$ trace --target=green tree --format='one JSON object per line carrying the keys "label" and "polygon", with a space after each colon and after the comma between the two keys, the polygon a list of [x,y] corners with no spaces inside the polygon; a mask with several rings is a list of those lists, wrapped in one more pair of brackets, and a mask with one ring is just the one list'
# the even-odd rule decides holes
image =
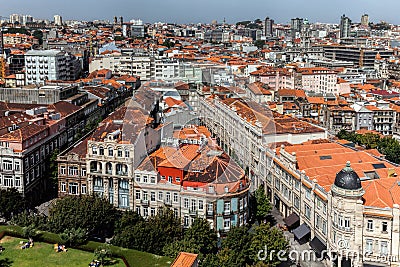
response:
{"label": "green tree", "polygon": [[94,255],[97,260],[99,261],[102,266],[104,266],[108,259],[110,259],[112,255],[110,247],[108,244],[106,244],[99,247],[94,251]]}
{"label": "green tree", "polygon": [[380,138],[379,135],[371,133],[367,133],[363,135],[360,135],[358,139],[361,145],[365,147],[367,149],[373,149],[377,148],[378,144]]}
{"label": "green tree", "polygon": [[60,234],[60,238],[62,239],[64,244],[71,247],[75,247],[86,242],[88,237],[87,232],[88,231],[82,228],[78,228],[76,229],[67,229],[62,233]]}
{"label": "green tree", "polygon": [[111,203],[105,199],[95,196],[69,196],[57,201],[55,205],[50,209],[49,222],[49,226],[52,231],[58,233],[62,233],[67,229],[76,229],[80,228],[87,229],[89,236],[105,237],[113,234],[115,223],[119,217],[119,213]]}
{"label": "green tree", "polygon": [[43,32],[40,30],[35,30],[32,35],[36,38],[38,39],[39,43],[39,45],[42,45],[43,43]]}
{"label": "green tree", "polygon": [[6,219],[7,220],[11,220],[12,216],[17,214],[23,211],[26,207],[26,203],[21,193],[18,192],[17,189],[13,188],[9,188],[5,190],[1,189],[0,192],[0,217],[2,217]]}
{"label": "green tree", "polygon": [[[265,264],[268,266],[275,266],[279,264],[278,253],[272,253],[270,258],[269,252],[273,250],[278,251],[287,251],[289,247],[289,243],[283,234],[281,230],[275,227],[272,227],[268,224],[262,224],[255,227],[253,236],[249,250],[250,259],[251,258],[255,264]],[[267,256],[264,260],[259,258],[259,250],[265,250],[267,247]]]}
{"label": "green tree", "polygon": [[[174,217],[174,212],[171,210],[166,208],[160,211],[156,216],[152,216],[145,220],[139,220],[132,225],[125,227],[117,227],[116,233],[112,241],[114,245],[135,249],[156,254],[162,254],[163,247],[166,245],[182,239],[183,230],[181,224],[180,219]],[[133,216],[129,219],[125,218],[124,221],[135,220]]]}
{"label": "green tree", "polygon": [[35,228],[39,230],[43,230],[44,231],[49,230],[47,227],[47,218],[44,216],[33,213],[35,212],[26,211],[25,209],[25,211],[13,216],[10,222],[11,225],[17,225],[23,227],[31,226],[31,225]]}
{"label": "green tree", "polygon": [[164,246],[163,251],[164,255],[174,258],[182,251],[199,254],[199,260],[202,261],[206,254],[216,253],[217,247],[218,238],[215,230],[210,227],[210,223],[205,219],[200,218],[196,218],[191,226],[185,231],[183,240],[178,240],[172,243],[168,243]]}
{"label": "green tree", "polygon": [[22,228],[22,233],[23,237],[28,238],[32,238],[32,239],[36,237],[37,236],[37,232],[34,226],[35,225],[30,225]]}
{"label": "green tree", "polygon": [[253,235],[249,230],[249,226],[246,225],[238,227],[233,227],[228,233],[226,237],[223,241],[222,246],[226,251],[220,255],[222,261],[230,264],[228,266],[238,266],[238,267],[242,266],[251,265],[253,262],[250,256],[250,245],[252,241]]}
{"label": "green tree", "polygon": [[116,221],[115,230],[115,234],[123,232],[126,228],[133,226],[141,222],[143,222],[145,221],[142,216],[141,216],[137,213],[133,211],[127,211],[123,213],[121,218],[120,219]]}
{"label": "green tree", "polygon": [[259,223],[266,219],[267,215],[271,212],[272,208],[271,204],[269,200],[265,194],[265,191],[264,186],[260,186],[255,192],[255,203],[256,201],[255,210],[255,216]]}

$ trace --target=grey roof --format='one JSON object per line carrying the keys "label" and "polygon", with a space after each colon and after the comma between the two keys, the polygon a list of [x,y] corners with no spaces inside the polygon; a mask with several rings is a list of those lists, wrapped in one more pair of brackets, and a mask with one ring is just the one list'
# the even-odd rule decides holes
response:
{"label": "grey roof", "polygon": [[343,189],[350,190],[355,190],[360,189],[362,188],[360,179],[356,172],[350,167],[350,163],[348,162],[345,168],[341,170],[341,171],[337,173],[334,184],[338,187]]}
{"label": "grey roof", "polygon": [[26,55],[24,56],[56,56],[63,53],[62,51],[58,50],[30,50],[24,54]]}

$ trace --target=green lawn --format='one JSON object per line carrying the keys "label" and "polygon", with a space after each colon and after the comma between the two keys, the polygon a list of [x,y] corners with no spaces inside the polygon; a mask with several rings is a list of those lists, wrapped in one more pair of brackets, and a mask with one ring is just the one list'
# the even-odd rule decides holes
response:
{"label": "green lawn", "polygon": [[[53,244],[49,244],[40,242],[34,242],[34,247],[26,249],[21,249],[20,241],[26,242],[26,239],[17,238],[6,236],[0,240],[0,244],[6,249],[1,254],[0,259],[9,263],[9,266],[27,267],[38,266],[54,267],[83,266],[87,266],[92,261],[94,254],[92,253],[74,249],[70,249],[66,252],[62,252],[56,253],[53,249]],[[111,266],[120,267],[124,267],[125,265],[121,259],[115,259],[116,263]]]}
{"label": "green lawn", "polygon": [[[29,253],[23,254],[21,253],[29,252],[29,249],[25,251],[20,249],[19,241],[16,241],[17,243],[15,254],[11,253],[11,255],[7,257],[7,248],[0,256],[0,267],[7,266],[27,266],[31,267],[64,266],[88,266],[94,255],[93,250],[104,244],[91,241],[79,246],[78,249],[70,250],[65,255],[58,256],[59,252],[55,254],[62,259],[67,258],[67,261],[61,264],[57,263],[47,262],[46,257],[55,256],[50,252],[54,252],[52,244],[61,242],[60,237],[56,234],[48,232],[38,231],[39,235],[35,238],[49,243],[51,244],[41,243],[42,247],[49,246],[51,250],[44,249],[37,254],[37,258],[43,258],[40,263],[31,264],[33,263],[24,256]],[[122,259],[116,257],[124,257],[129,265],[131,267],[169,267],[173,260],[172,258],[152,254],[131,249],[128,249],[111,245],[110,249],[112,253],[119,262],[119,263],[113,266],[125,266]],[[4,226],[0,225],[0,239],[3,234],[6,236],[22,236],[22,228],[18,226]],[[79,256],[74,257],[76,262],[71,261],[73,257],[68,257],[70,251],[82,255],[86,255],[79,258]],[[16,263],[16,259],[19,259],[19,254],[26,263],[21,265]],[[12,265],[5,265],[4,262],[5,259],[12,261]],[[17,238],[19,240],[25,240],[27,239]],[[5,248],[7,244],[2,244]],[[46,259],[46,263],[42,261]],[[1,239],[0,242],[4,242]],[[39,244],[36,241],[35,244]]]}

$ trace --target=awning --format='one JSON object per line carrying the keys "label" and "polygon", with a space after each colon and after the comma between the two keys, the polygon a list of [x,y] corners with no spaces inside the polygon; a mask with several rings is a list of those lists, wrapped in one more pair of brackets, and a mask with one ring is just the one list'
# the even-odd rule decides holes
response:
{"label": "awning", "polygon": [[288,217],[287,216],[284,220],[285,224],[290,228],[294,226],[294,225],[300,221],[300,220],[299,216],[295,213],[290,214]]}
{"label": "awning", "polygon": [[293,230],[293,233],[298,240],[302,239],[303,238],[311,232],[309,227],[304,223],[298,227],[297,228]]}
{"label": "awning", "polygon": [[327,249],[326,245],[316,236],[310,241],[310,245],[312,249],[313,248],[317,253],[321,254],[322,252],[323,251]]}

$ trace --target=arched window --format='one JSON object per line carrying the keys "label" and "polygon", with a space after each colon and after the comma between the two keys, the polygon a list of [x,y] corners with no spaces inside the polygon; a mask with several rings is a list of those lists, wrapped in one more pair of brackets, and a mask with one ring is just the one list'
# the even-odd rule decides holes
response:
{"label": "arched window", "polygon": [[97,146],[93,146],[92,149],[92,153],[93,155],[97,155]]}
{"label": "arched window", "polygon": [[113,156],[113,147],[108,147],[108,156]]}
{"label": "arched window", "polygon": [[104,155],[104,149],[101,145],[99,148],[99,155]]}

